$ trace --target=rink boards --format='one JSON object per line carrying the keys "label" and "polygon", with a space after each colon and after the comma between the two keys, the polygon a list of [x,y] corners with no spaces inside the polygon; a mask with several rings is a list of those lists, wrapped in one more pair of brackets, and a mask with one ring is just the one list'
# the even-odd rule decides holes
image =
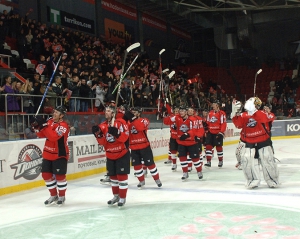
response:
{"label": "rink boards", "polygon": [[[3,195],[29,189],[45,185],[40,172],[42,160],[42,152],[45,139],[35,139],[33,140],[26,140],[2,142],[0,144],[0,196]],[[98,145],[93,135],[85,135],[81,136],[71,136],[68,141],[70,152],[70,158],[68,164],[67,180],[72,180],[100,173],[104,173],[106,170],[105,165],[106,161],[105,152],[102,146]],[[152,147],[155,161],[165,159],[167,159],[168,153],[168,147],[170,135],[168,128],[148,130],[148,137]],[[275,121],[273,125],[272,135],[279,139],[283,137],[298,137],[300,129],[300,120],[287,120],[285,121]],[[238,142],[240,130],[235,128],[232,123],[228,123],[227,129],[225,135],[224,145],[233,144]]]}

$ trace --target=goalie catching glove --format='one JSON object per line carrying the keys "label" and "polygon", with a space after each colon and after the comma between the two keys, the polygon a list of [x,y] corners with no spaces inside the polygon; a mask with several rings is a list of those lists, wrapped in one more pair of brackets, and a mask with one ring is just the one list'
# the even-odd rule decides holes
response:
{"label": "goalie catching glove", "polygon": [[231,119],[236,116],[236,114],[241,112],[242,106],[241,102],[236,100],[233,100],[232,104],[232,108]]}

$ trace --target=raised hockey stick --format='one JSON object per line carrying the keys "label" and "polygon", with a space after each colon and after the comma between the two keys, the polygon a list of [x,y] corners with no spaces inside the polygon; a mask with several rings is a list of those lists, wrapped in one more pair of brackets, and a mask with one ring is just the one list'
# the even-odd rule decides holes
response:
{"label": "raised hockey stick", "polygon": [[122,82],[126,76],[128,72],[134,64],[137,59],[139,55],[137,55],[134,59],[130,65],[127,69],[126,71],[121,77],[119,82],[116,86],[113,92],[111,93],[114,94],[117,89],[116,104],[117,107],[118,97],[118,96],[120,93],[120,89]]}
{"label": "raised hockey stick", "polygon": [[36,113],[35,116],[37,116],[39,112],[45,98],[49,88],[56,72],[58,66],[63,55],[63,53],[62,53],[58,60],[58,61],[53,71],[52,75],[46,88],[40,103]]}
{"label": "raised hockey stick", "polygon": [[254,89],[254,96],[255,98],[256,86],[256,81],[257,77],[262,71],[262,69],[259,69],[255,75]]}
{"label": "raised hockey stick", "polygon": [[163,52],[164,54],[165,50],[166,49],[162,49],[159,53],[159,68],[161,72],[160,71],[161,77],[159,89],[159,93],[158,104],[158,117],[159,119],[160,107],[161,94],[162,86],[162,76],[163,72],[162,69],[161,56]]}

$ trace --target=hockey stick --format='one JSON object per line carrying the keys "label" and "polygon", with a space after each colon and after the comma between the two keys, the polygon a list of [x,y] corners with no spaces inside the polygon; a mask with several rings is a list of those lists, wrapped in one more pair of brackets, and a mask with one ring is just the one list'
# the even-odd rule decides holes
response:
{"label": "hockey stick", "polygon": [[130,51],[140,46],[140,43],[138,42],[136,43],[135,43],[131,45],[125,50],[123,62],[122,66],[121,75],[121,79],[124,73],[124,70],[127,56]]}
{"label": "hockey stick", "polygon": [[159,68],[161,72],[160,71],[161,77],[161,79],[159,88],[159,92],[158,105],[158,117],[159,119],[160,107],[161,94],[162,86],[162,73],[163,75],[162,67],[161,54],[165,52],[165,49],[162,49],[159,53]]}
{"label": "hockey stick", "polygon": [[[120,88],[121,84],[128,72],[131,68],[137,59],[139,55],[137,55],[128,68],[124,74],[125,75],[122,75],[119,82],[116,86],[113,92],[111,93],[114,94],[117,89],[117,91],[118,93],[116,94],[120,93]],[[117,103],[117,100],[118,96],[117,96],[116,101]]]}
{"label": "hockey stick", "polygon": [[[168,91],[168,92],[170,100],[170,105],[173,106],[172,97],[170,93],[170,84],[169,82]],[[174,69],[168,76],[169,80],[174,76],[175,73]]]}
{"label": "hockey stick", "polygon": [[56,72],[58,66],[63,55],[62,53],[61,56],[60,56],[56,65],[53,71],[52,75],[46,88],[40,103],[36,113],[35,116],[36,117],[39,112],[45,98],[52,81]]}
{"label": "hockey stick", "polygon": [[[159,92],[158,105],[158,109],[157,120],[159,120],[160,116],[160,106],[161,98],[165,99],[164,98],[164,95],[162,94],[163,90],[165,87],[164,81],[162,80],[162,76],[161,79],[159,86]],[[161,75],[166,72],[170,70],[167,68],[163,70],[161,74]]]}
{"label": "hockey stick", "polygon": [[255,98],[256,85],[256,81],[257,77],[262,71],[262,69],[259,69],[255,75],[254,89],[254,96]]}

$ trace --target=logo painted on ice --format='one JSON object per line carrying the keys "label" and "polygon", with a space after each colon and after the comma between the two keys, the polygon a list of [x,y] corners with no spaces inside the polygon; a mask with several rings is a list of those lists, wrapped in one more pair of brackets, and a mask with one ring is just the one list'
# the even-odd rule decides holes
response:
{"label": "logo painted on ice", "polygon": [[249,120],[247,124],[247,127],[253,128],[254,127],[258,124],[257,123],[253,118],[249,118]]}
{"label": "logo painted on ice", "polygon": [[29,144],[22,148],[19,154],[17,163],[10,165],[11,169],[15,169],[14,180],[18,179],[22,177],[28,180],[32,180],[38,177],[41,171],[42,159],[42,153],[41,149],[37,146],[33,144]]}
{"label": "logo painted on ice", "polygon": [[185,133],[189,131],[189,127],[187,125],[183,124],[180,126],[180,131],[184,132]]}
{"label": "logo painted on ice", "polygon": [[212,116],[209,121],[210,122],[214,123],[218,121],[218,119],[214,116]]}

